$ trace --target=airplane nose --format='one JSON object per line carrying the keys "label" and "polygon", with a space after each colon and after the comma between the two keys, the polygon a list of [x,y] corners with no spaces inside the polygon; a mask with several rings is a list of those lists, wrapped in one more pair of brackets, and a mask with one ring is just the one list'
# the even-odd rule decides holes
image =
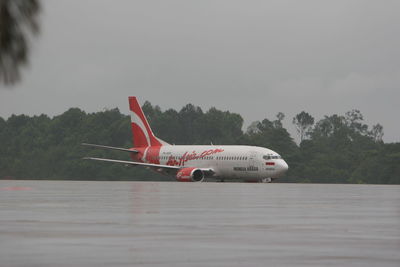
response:
{"label": "airplane nose", "polygon": [[283,160],[282,165],[282,171],[285,172],[288,170],[288,165],[283,159],[282,162]]}
{"label": "airplane nose", "polygon": [[277,165],[277,170],[278,176],[280,176],[284,174],[288,169],[288,164],[282,159]]}

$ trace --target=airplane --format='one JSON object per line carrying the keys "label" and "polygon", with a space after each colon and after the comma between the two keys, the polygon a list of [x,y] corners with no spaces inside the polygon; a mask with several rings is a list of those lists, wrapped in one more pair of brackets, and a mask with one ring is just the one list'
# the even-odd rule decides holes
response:
{"label": "airplane", "polygon": [[158,138],[154,135],[146,118],[138,102],[136,97],[132,96],[128,98],[131,115],[131,128],[133,136],[133,148],[123,148],[94,144],[82,143],[82,145],[98,148],[116,150],[130,153],[131,161],[104,158],[86,157],[84,159],[148,167],[156,172],[175,177],[176,180],[182,182],[201,182],[211,178],[222,182],[226,180],[239,180],[249,182],[271,182],[284,174],[288,169],[288,165],[280,155],[274,151],[263,147],[239,145],[172,145]]}

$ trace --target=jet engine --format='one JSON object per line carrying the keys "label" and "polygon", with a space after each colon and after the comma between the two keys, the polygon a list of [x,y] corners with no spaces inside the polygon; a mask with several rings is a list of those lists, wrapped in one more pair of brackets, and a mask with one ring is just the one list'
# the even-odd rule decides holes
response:
{"label": "jet engine", "polygon": [[204,172],[200,169],[192,167],[187,167],[189,168],[184,168],[179,170],[177,173],[176,177],[177,181],[184,182],[202,182],[204,178]]}

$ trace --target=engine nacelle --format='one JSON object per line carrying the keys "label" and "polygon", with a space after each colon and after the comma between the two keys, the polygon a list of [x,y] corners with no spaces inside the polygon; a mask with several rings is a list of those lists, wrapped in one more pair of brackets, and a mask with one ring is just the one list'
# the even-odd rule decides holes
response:
{"label": "engine nacelle", "polygon": [[177,173],[176,177],[177,181],[184,182],[199,182],[203,181],[204,177],[204,172],[200,169],[192,167],[187,167],[189,168],[184,168],[179,170]]}

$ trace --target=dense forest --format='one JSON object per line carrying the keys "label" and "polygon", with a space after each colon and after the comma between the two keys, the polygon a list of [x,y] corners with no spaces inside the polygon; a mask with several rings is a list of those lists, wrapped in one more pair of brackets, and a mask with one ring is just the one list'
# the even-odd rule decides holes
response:
{"label": "dense forest", "polygon": [[[400,184],[400,143],[382,143],[383,129],[379,124],[370,127],[364,123],[362,114],[357,110],[350,111],[343,115],[332,115],[315,122],[313,117],[304,111],[296,115],[291,121],[296,127],[301,141],[298,146],[282,124],[285,115],[279,112],[274,119],[266,119],[254,122],[243,132],[243,118],[238,114],[212,108],[205,112],[199,107],[188,104],[179,111],[173,109],[163,110],[146,102],[143,109],[156,135],[162,139],[174,144],[239,144],[262,146],[273,149],[282,155],[290,166],[288,173],[277,181],[284,182]],[[131,147],[132,140],[129,116],[120,113],[117,108],[94,113],[87,113],[77,108],[72,108],[61,115],[51,118],[45,115],[35,116],[13,115],[6,120],[0,117],[0,179],[42,179],[107,180],[169,180],[173,178],[161,176],[141,167],[127,167],[122,165],[81,160],[85,156],[92,156],[122,159],[129,159],[127,153],[93,149],[81,146],[81,142],[86,142],[123,147]]]}

